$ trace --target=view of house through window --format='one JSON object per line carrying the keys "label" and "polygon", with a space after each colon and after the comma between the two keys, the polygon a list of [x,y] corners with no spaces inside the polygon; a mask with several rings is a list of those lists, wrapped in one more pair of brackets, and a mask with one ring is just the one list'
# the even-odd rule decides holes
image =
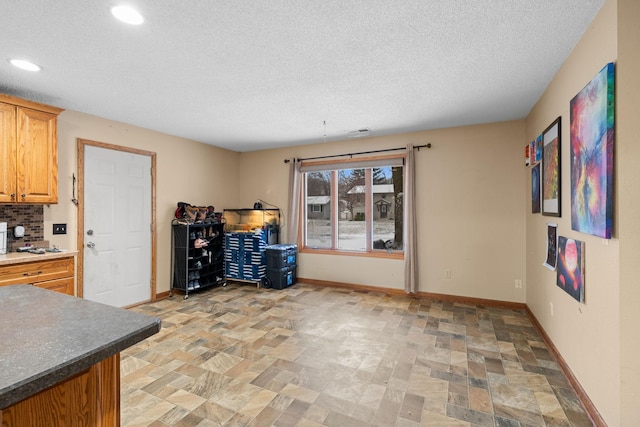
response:
{"label": "view of house through window", "polygon": [[367,252],[376,251],[403,251],[403,166],[381,166],[346,169],[337,169],[305,172],[306,201],[305,246],[312,248]]}

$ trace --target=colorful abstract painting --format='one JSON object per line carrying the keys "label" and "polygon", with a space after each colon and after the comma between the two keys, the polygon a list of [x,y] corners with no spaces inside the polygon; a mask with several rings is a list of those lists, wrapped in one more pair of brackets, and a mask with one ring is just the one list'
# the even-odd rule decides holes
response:
{"label": "colorful abstract painting", "polygon": [[557,265],[557,286],[561,288],[579,302],[584,302],[584,242],[560,236],[558,238]]}
{"label": "colorful abstract painting", "polygon": [[541,194],[540,189],[540,162],[531,169],[531,186],[532,208],[532,213],[540,213],[541,209],[540,198]]}
{"label": "colorful abstract painting", "polygon": [[542,155],[542,215],[561,217],[561,167],[561,160],[560,156],[561,152],[561,117],[559,117],[542,133],[542,142],[543,146]]}
{"label": "colorful abstract painting", "polygon": [[613,162],[614,126],[614,63],[609,63],[570,102],[571,204],[571,225],[573,230],[605,238],[611,238],[613,211]]}
{"label": "colorful abstract painting", "polygon": [[542,158],[543,148],[543,139],[542,135],[539,135],[536,139],[534,144],[536,149],[535,154],[535,162],[540,162]]}

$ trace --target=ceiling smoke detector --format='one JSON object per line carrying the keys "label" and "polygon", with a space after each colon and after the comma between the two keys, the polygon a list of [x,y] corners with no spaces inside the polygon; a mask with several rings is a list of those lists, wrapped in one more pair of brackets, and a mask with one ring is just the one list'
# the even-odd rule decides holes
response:
{"label": "ceiling smoke detector", "polygon": [[369,128],[362,128],[364,129],[360,129],[352,131],[347,131],[347,134],[349,138],[359,138],[369,136],[369,135],[371,131]]}

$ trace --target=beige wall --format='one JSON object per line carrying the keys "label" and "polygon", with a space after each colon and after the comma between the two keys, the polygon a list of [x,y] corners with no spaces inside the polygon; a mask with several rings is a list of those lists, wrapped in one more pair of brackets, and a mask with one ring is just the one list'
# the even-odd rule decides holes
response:
{"label": "beige wall", "polygon": [[[620,353],[619,319],[614,313],[619,313],[620,289],[619,266],[620,244],[620,228],[615,226],[614,239],[606,240],[571,230],[569,125],[570,121],[569,106],[570,101],[606,64],[617,60],[617,21],[615,1],[607,1],[580,41],[556,75],[528,117],[526,123],[527,141],[534,139],[558,116],[562,116],[561,163],[562,218],[532,214],[526,206],[527,304],[550,337],[593,402],[610,426],[619,425],[620,377]],[[556,286],[556,273],[542,266],[546,249],[546,226],[547,222],[558,223],[558,234],[585,242],[585,304],[580,304]],[[527,176],[527,189],[530,181],[530,170],[520,172]],[[614,212],[620,211],[616,205]]]}
{"label": "beige wall", "polygon": [[[157,214],[157,292],[169,291],[170,259],[170,224],[178,201],[184,201],[196,205],[213,205],[218,209],[237,204],[238,153],[129,125],[73,111],[65,111],[59,116],[58,125],[59,160],[59,204],[44,207],[45,238],[60,248],[76,249],[77,209],[72,202],[72,175],[77,174],[76,139],[80,138],[154,152],[157,154],[156,210]],[[51,235],[52,223],[68,222],[67,235]],[[118,210],[123,215],[127,215],[125,206]]]}
{"label": "beige wall", "polygon": [[[524,289],[515,289],[515,280],[525,280],[524,242],[524,219],[523,206],[528,198],[524,189],[523,161],[524,121],[509,122],[302,146],[241,154],[240,203],[249,207],[258,198],[283,208],[287,217],[288,166],[282,160],[293,157],[309,157],[390,148],[432,143],[434,148],[420,150],[416,155],[417,200],[419,263],[419,291],[521,302],[525,301]],[[299,276],[312,279],[403,289],[403,261],[386,259],[322,255],[302,253],[299,262]],[[451,270],[451,279],[444,279],[445,270]]]}
{"label": "beige wall", "polygon": [[[640,364],[638,360],[640,353],[639,327],[640,323],[640,287],[637,282],[640,275],[640,201],[638,186],[640,182],[640,168],[637,163],[640,158],[640,144],[638,140],[640,133],[640,122],[638,115],[640,100],[640,50],[638,44],[640,40],[640,3],[636,0],[618,0],[618,23],[617,111],[616,162],[617,167],[618,225],[617,229],[620,241],[620,310],[617,319],[620,324],[620,379],[620,426],[636,426],[640,424]],[[606,313],[606,317],[613,317],[616,312]]]}

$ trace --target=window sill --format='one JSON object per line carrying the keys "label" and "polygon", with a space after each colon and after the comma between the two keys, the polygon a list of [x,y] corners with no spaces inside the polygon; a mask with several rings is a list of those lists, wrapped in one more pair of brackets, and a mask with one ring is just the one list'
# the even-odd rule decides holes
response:
{"label": "window sill", "polygon": [[393,259],[404,260],[404,252],[394,252],[390,253],[382,251],[365,252],[351,251],[342,250],[324,249],[315,249],[307,247],[304,247],[298,250],[301,253],[325,255],[352,256],[359,257],[380,258],[387,259]]}

